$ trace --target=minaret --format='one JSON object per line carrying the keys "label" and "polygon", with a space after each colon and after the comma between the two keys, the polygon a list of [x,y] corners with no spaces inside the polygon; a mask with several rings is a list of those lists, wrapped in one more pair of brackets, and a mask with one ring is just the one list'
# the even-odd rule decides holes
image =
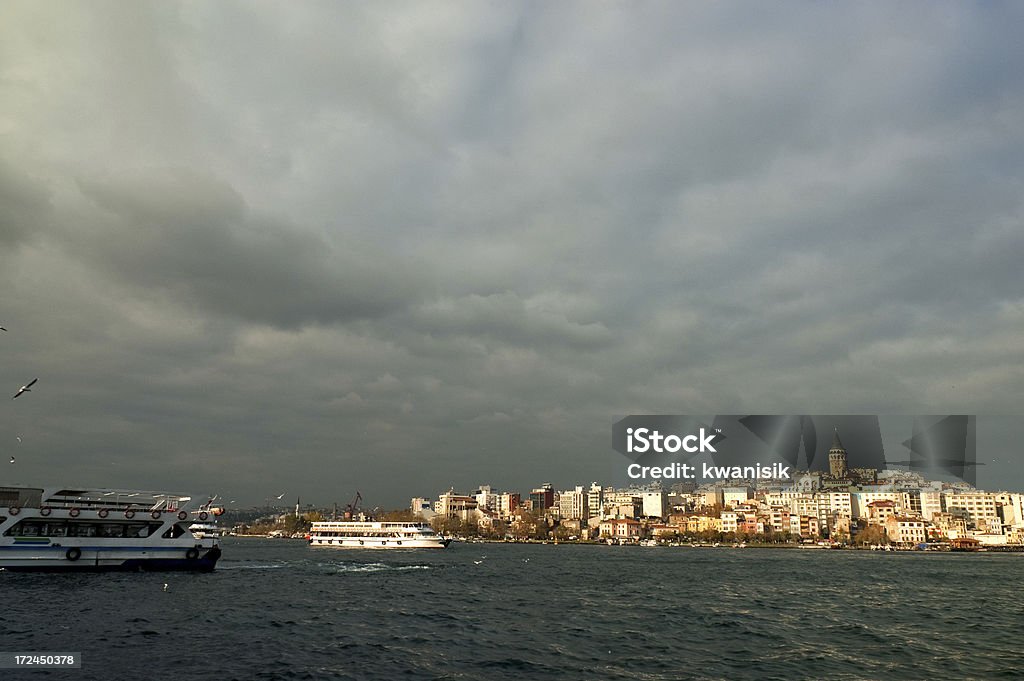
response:
{"label": "minaret", "polygon": [[847,477],[848,471],[848,464],[847,453],[839,438],[837,427],[834,433],[833,442],[829,452],[829,461],[830,473],[834,478],[843,479]]}

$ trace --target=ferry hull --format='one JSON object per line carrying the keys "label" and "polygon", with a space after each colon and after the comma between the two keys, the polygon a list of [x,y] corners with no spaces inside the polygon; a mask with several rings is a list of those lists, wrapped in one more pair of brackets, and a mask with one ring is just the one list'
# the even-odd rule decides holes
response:
{"label": "ferry hull", "polygon": [[10,572],[134,572],[153,571],[212,572],[221,555],[221,549],[217,546],[199,551],[197,557],[191,558],[180,548],[143,549],[102,547],[98,549],[83,547],[79,556],[72,561],[67,554],[73,547],[49,547],[49,550],[39,549],[0,550],[0,569]]}

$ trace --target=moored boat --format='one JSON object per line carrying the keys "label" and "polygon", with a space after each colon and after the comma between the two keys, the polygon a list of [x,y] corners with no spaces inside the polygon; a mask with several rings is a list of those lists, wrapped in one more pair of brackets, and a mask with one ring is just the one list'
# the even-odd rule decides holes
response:
{"label": "moored boat", "polygon": [[203,503],[187,495],[164,492],[94,488],[48,488],[0,487],[0,567],[10,571],[140,571],[145,570],[212,571],[221,554],[217,538],[197,537],[188,530],[193,521],[207,521],[215,512],[208,502]]}

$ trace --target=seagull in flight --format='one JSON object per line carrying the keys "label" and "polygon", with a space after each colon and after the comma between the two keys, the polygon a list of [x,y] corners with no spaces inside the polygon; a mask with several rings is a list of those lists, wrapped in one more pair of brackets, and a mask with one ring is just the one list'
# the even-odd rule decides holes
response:
{"label": "seagull in flight", "polygon": [[29,392],[31,387],[38,381],[38,378],[34,378],[31,382],[21,387],[18,391],[12,398],[13,400],[25,392]]}
{"label": "seagull in flight", "polygon": [[0,327],[0,331],[5,331],[6,333],[7,329],[5,327],[1,326]]}
{"label": "seagull in flight", "polygon": [[12,464],[16,463],[15,462],[15,457],[13,456],[12,455],[9,463]]}
{"label": "seagull in flight", "polygon": [[281,500],[285,494],[284,492],[276,497],[276,499]]}

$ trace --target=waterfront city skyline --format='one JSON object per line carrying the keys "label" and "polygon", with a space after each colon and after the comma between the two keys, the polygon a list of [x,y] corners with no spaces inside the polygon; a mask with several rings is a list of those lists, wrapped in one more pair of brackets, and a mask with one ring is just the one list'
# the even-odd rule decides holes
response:
{"label": "waterfront city skyline", "polygon": [[[1024,402],[1024,305],[1018,273],[1024,245],[1024,49],[1017,33],[1024,7],[1015,3],[715,4],[288,4],[135,2],[51,5],[15,0],[0,7],[0,326],[0,375],[11,395],[37,377],[32,389],[0,407],[3,484],[74,484],[219,493],[251,506],[282,493],[345,502],[358,490],[376,506],[401,507],[413,496],[497,480],[515,489],[606,480],[626,466],[609,444],[611,424],[630,414],[978,414],[978,488],[1024,489],[1018,406]],[[904,460],[898,434],[885,441],[887,459]]]}
{"label": "waterfront city skyline", "polygon": [[963,480],[951,482],[931,480],[917,472],[858,467],[836,432],[828,451],[828,471],[795,471],[779,479],[735,477],[706,480],[655,480],[624,488],[593,482],[564,489],[545,482],[525,492],[482,484],[471,491],[450,489],[436,495],[412,497],[408,509],[360,508],[359,499],[338,509],[296,502],[293,510],[280,513],[268,507],[256,512],[229,513],[227,525],[240,535],[300,536],[319,520],[428,522],[441,535],[484,538],[495,541],[576,541],[678,546],[682,542],[718,546],[725,541],[736,547],[785,545],[878,548],[884,545],[897,550],[974,551],[984,549],[1019,552],[1024,544],[1024,492],[980,490]]}

